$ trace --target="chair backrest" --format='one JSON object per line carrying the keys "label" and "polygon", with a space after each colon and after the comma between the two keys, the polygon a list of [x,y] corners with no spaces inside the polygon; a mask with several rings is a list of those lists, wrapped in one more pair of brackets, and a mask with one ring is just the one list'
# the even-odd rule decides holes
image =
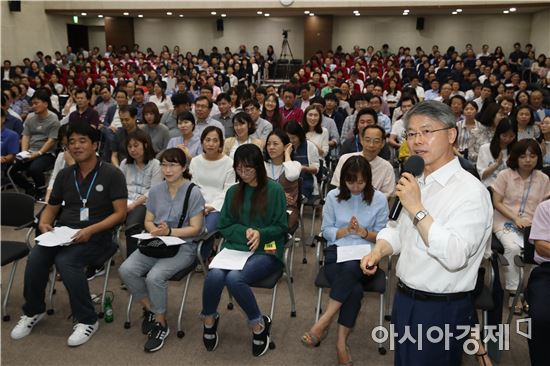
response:
{"label": "chair backrest", "polygon": [[8,226],[17,227],[34,221],[34,209],[35,199],[28,195],[22,193],[10,192],[2,192],[0,197],[1,201],[1,226]]}
{"label": "chair backrest", "polygon": [[531,264],[537,264],[534,260],[535,249],[535,245],[529,241],[530,232],[531,230],[531,226],[527,227],[523,230],[524,238],[523,259],[524,263]]}

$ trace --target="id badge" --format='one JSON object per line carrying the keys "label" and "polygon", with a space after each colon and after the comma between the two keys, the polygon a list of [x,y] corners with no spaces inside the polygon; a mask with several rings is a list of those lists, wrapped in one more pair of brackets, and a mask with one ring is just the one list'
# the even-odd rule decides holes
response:
{"label": "id badge", "polygon": [[277,247],[275,241],[271,241],[273,242],[266,243],[264,246],[264,251],[269,254],[272,254],[276,253]]}
{"label": "id badge", "polygon": [[89,208],[85,207],[81,208],[80,209],[80,221],[89,221]]}

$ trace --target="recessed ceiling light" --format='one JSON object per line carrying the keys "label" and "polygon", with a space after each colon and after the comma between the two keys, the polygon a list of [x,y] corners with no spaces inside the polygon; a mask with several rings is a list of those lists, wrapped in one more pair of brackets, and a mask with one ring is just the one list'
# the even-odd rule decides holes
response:
{"label": "recessed ceiling light", "polygon": [[359,13],[359,10],[354,10],[353,13]]}
{"label": "recessed ceiling light", "polygon": [[503,12],[504,14],[508,14],[509,12],[509,10],[504,10]]}
{"label": "recessed ceiling light", "polygon": [[455,12],[461,13],[462,11],[463,10],[459,8],[455,10],[457,11]]}
{"label": "recessed ceiling light", "polygon": [[226,17],[228,15],[225,14],[221,14],[221,17]]}
{"label": "recessed ceiling light", "polygon": [[402,16],[403,15],[405,16],[409,15],[409,13],[403,12]]}
{"label": "recessed ceiling light", "polygon": [[139,18],[143,18],[143,15],[141,14],[138,15]]}
{"label": "recessed ceiling light", "polygon": [[171,12],[166,12],[166,15],[170,16],[174,13]]}
{"label": "recessed ceiling light", "polygon": [[455,15],[459,14],[455,11],[454,11],[450,14]]}
{"label": "recessed ceiling light", "polygon": [[305,10],[304,13],[304,14],[308,14],[311,12],[309,10]]}
{"label": "recessed ceiling light", "polygon": [[269,17],[271,15],[269,13],[265,13],[264,15],[265,17]]}
{"label": "recessed ceiling light", "polygon": [[362,14],[359,13],[355,13],[355,16],[360,16]]}
{"label": "recessed ceiling light", "polygon": [[309,16],[312,17],[316,15],[314,13],[310,13]]}
{"label": "recessed ceiling light", "polygon": [[511,12],[515,12],[517,9],[513,7],[508,10]]}
{"label": "recessed ceiling light", "polygon": [[179,17],[182,18],[185,16],[183,14],[179,14]]}
{"label": "recessed ceiling light", "polygon": [[128,12],[124,12],[123,14],[124,16],[128,16],[130,14]]}
{"label": "recessed ceiling light", "polygon": [[82,16],[87,16],[87,13],[86,12],[82,12],[81,15]]}
{"label": "recessed ceiling light", "polygon": [[258,16],[259,15],[262,15],[264,13],[261,11],[257,11]]}
{"label": "recessed ceiling light", "polygon": [[98,17],[99,18],[103,18],[103,15],[99,14]]}
{"label": "recessed ceiling light", "polygon": [[407,13],[411,11],[408,9],[404,9],[403,13],[404,12],[406,12]]}
{"label": "recessed ceiling light", "polygon": [[211,14],[211,15],[215,15],[218,13],[216,11],[212,11]]}

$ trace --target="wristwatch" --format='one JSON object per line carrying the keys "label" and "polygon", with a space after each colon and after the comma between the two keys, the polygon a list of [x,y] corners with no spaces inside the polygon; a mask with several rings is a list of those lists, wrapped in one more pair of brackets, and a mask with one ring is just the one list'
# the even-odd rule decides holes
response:
{"label": "wristwatch", "polygon": [[415,226],[429,214],[426,210],[419,210],[415,215],[413,221],[413,225]]}

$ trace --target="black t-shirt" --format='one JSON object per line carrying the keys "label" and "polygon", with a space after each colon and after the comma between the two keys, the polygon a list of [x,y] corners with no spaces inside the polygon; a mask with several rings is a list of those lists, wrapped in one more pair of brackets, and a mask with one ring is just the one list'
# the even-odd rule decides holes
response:
{"label": "black t-shirt", "polygon": [[117,155],[119,162],[127,158],[127,144],[128,132],[123,128],[119,128],[116,132],[114,137],[112,149],[112,152],[117,152]]}
{"label": "black t-shirt", "polygon": [[[59,172],[55,180],[52,192],[48,204],[57,205],[66,202],[58,218],[59,225],[65,225],[70,227],[79,228],[86,227],[101,221],[113,213],[113,201],[120,199],[127,199],[128,195],[127,188],[124,175],[120,170],[111,164],[99,161],[95,169],[87,175],[85,179],[81,182],[79,180],[80,173],[77,164],[63,169]],[[89,221],[80,221],[80,210],[83,206],[81,197],[85,198],[89,190],[90,192],[86,206],[89,210]],[[80,191],[80,196],[75,185],[78,184]],[[89,189],[93,181],[93,186]]]}

